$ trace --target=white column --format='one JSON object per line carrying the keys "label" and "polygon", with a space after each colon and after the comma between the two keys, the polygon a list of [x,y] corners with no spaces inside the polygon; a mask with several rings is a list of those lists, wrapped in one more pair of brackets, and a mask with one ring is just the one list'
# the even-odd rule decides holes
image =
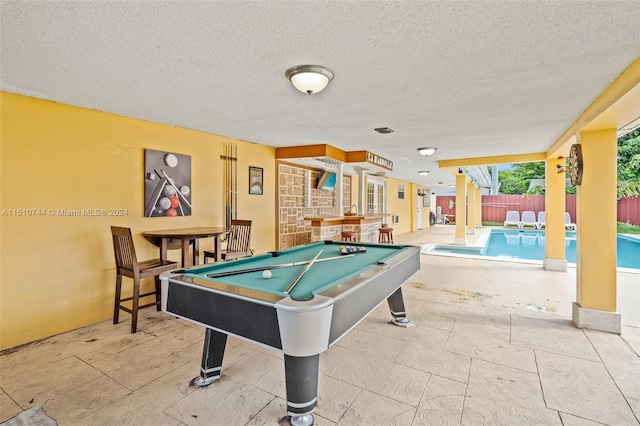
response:
{"label": "white column", "polygon": [[359,167],[355,167],[355,171],[357,172],[358,180],[358,197],[355,204],[357,205],[359,213],[366,213],[365,208],[366,210],[366,202],[365,198],[366,194],[365,187],[365,169]]}
{"label": "white column", "polygon": [[335,202],[334,211],[336,216],[341,216],[344,214],[343,201],[344,197],[343,190],[343,163],[338,163],[336,169],[336,181],[334,197]]}

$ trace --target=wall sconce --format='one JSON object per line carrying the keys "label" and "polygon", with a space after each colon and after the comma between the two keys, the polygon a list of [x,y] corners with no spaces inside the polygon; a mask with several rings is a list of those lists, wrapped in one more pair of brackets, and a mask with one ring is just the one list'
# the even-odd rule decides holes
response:
{"label": "wall sconce", "polygon": [[304,93],[310,94],[322,91],[334,77],[334,75],[332,71],[325,67],[317,65],[300,65],[289,68],[286,72],[286,75],[296,89]]}
{"label": "wall sconce", "polygon": [[434,154],[437,149],[438,148],[432,147],[423,147],[417,149],[420,154],[424,156],[429,156],[433,154]]}

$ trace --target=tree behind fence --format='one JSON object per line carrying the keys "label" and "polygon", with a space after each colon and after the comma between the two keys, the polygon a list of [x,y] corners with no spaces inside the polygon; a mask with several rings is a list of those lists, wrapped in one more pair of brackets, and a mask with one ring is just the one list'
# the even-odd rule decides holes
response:
{"label": "tree behind fence", "polygon": [[[534,211],[537,219],[537,212],[545,210],[545,195],[528,195],[483,195],[481,200],[482,202],[482,221],[489,222],[503,223],[506,217],[506,212],[510,210],[518,211],[521,216],[523,211]],[[633,197],[620,199],[617,205],[617,221],[622,222],[626,222],[640,226],[640,197]],[[436,213],[437,207],[441,207],[441,213],[447,215],[451,221],[455,221],[455,208],[449,209],[450,201],[455,203],[455,196],[436,196]],[[576,222],[576,195],[568,195],[566,196],[566,211],[570,214],[572,222]]]}

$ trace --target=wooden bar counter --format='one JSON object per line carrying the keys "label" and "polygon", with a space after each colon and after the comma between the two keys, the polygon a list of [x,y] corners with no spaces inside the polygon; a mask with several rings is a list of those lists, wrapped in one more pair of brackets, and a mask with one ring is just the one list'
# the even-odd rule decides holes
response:
{"label": "wooden bar counter", "polygon": [[327,240],[341,240],[341,232],[346,231],[357,232],[357,241],[362,242],[377,242],[378,236],[378,229],[382,224],[382,220],[389,214],[357,214],[355,215],[315,217],[305,217],[304,221],[311,221],[311,242]]}

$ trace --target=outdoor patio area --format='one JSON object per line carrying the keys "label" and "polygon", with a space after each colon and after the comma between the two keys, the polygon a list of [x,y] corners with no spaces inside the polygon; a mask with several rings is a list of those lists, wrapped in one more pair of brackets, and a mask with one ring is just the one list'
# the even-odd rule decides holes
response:
{"label": "outdoor patio area", "polygon": [[[391,318],[384,303],[320,358],[319,402],[315,414],[315,425],[597,425],[640,425],[640,274],[618,273],[618,310],[622,316],[622,336],[574,328],[570,319],[576,288],[575,267],[565,273],[543,271],[542,265],[422,255],[420,271],[403,285],[408,314],[416,327],[400,328],[386,323]],[[46,425],[48,416],[60,425],[275,425],[285,413],[284,372],[282,354],[233,338],[228,340],[221,380],[205,388],[189,387],[189,381],[199,374],[204,330],[200,327],[148,308],[142,311],[137,334],[130,334],[127,315],[117,326],[109,320],[1,353],[0,358],[0,423],[26,410],[6,425]],[[438,225],[415,233],[394,236],[396,243],[421,245],[453,242],[454,226]],[[33,419],[20,423],[22,416]]]}

